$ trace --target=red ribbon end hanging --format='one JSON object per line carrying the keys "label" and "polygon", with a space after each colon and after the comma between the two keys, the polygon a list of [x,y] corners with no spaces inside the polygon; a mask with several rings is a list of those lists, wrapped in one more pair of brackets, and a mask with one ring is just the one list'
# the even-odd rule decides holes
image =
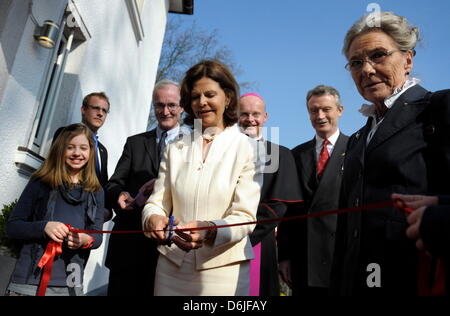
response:
{"label": "red ribbon end hanging", "polygon": [[52,268],[55,256],[62,254],[62,243],[58,243],[52,240],[48,242],[46,250],[44,254],[41,258],[38,264],[39,268],[43,269],[43,273],[41,279],[38,291],[38,296],[45,296],[46,291],[51,275]]}

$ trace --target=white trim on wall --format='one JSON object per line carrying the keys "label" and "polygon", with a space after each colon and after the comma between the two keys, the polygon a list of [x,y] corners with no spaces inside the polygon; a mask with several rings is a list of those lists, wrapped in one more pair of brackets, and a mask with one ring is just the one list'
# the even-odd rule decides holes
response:
{"label": "white trim on wall", "polygon": [[19,172],[27,176],[29,176],[38,169],[40,168],[44,160],[44,158],[36,154],[27,148],[23,147],[18,147],[18,148],[15,154],[15,159],[14,159],[16,167],[17,167]]}
{"label": "white trim on wall", "polygon": [[129,8],[130,14],[130,18],[135,32],[136,38],[138,42],[142,41],[144,37],[144,32],[141,18],[141,14],[143,5],[143,1],[140,1],[138,5],[137,0],[126,0],[127,4]]}

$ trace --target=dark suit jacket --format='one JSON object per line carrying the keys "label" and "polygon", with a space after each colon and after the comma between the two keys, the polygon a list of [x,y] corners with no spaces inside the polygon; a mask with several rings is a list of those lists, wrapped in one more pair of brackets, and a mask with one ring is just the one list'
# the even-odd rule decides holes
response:
{"label": "dark suit jacket", "polygon": [[[157,178],[159,165],[157,156],[156,133],[156,128],[151,131],[132,136],[128,138],[124,147],[123,152],[119,160],[114,173],[105,187],[107,203],[112,206],[116,215],[114,219],[114,230],[142,230],[141,214],[142,207],[136,208],[132,210],[122,210],[118,205],[117,201],[120,193],[124,191],[129,193],[133,198],[137,194],[142,185],[152,179]],[[119,235],[111,234],[106,264],[111,268],[117,266],[128,266],[130,259],[124,254],[130,252],[130,249],[136,248],[136,253],[132,255],[138,256],[144,248],[139,248],[136,242],[145,244],[146,248],[152,244],[150,239],[146,238],[143,234],[135,234]]]}
{"label": "dark suit jacket", "polygon": [[420,227],[420,233],[426,249],[430,253],[434,256],[441,259],[446,273],[445,278],[445,286],[446,296],[450,296],[450,246],[449,248],[450,240],[450,195],[448,196],[441,196],[439,199],[439,205],[435,206],[428,206],[423,215]]}
{"label": "dark suit jacket", "polygon": [[[287,209],[287,203],[281,201],[297,201],[302,200],[299,184],[296,175],[296,167],[292,154],[288,148],[273,143],[266,140],[264,143],[268,157],[278,154],[278,168],[276,172],[268,172],[263,174],[263,185],[261,191],[261,202],[266,202],[269,208],[260,202],[257,212],[257,220],[260,221],[279,217],[283,217]],[[277,252],[275,233],[275,229],[279,223],[275,222],[274,223],[258,224],[250,236],[252,247],[261,242],[260,282],[260,296],[280,296],[280,291],[278,275]],[[273,160],[267,163],[275,163]],[[277,201],[269,201],[275,198]]]}
{"label": "dark suit jacket", "polygon": [[425,246],[425,249],[436,258],[439,258],[443,267],[445,280],[445,295],[450,297],[450,249],[448,245],[450,244],[450,203],[444,206],[428,206],[423,215],[420,227],[420,233]]}
{"label": "dark suit jacket", "polygon": [[[303,295],[308,286],[321,287],[329,287],[329,278],[334,248],[337,215],[328,216],[283,223],[280,228],[279,235],[279,243],[280,261],[291,260],[293,284],[293,295]],[[301,209],[289,208],[289,216],[297,215],[299,211],[306,214],[334,210],[338,207],[340,185],[342,174],[342,169],[348,137],[340,133],[320,181],[317,178],[317,161],[315,148],[316,144],[315,138],[292,149],[297,168],[304,203]]]}
{"label": "dark suit jacket", "polygon": [[[108,153],[106,147],[98,141],[98,145],[100,156],[101,165],[100,169],[100,173],[96,171],[97,175],[97,177],[102,187],[105,188],[106,183],[108,182],[108,172],[107,168],[108,160]],[[59,135],[64,128],[65,127],[61,127],[56,130],[56,131],[53,137],[52,144]]]}
{"label": "dark suit jacket", "polygon": [[[105,188],[108,204],[112,206],[116,215],[113,220],[114,224],[113,231],[130,230],[142,230],[141,213],[143,207],[138,207],[132,210],[123,210],[118,206],[117,201],[121,192],[128,192],[133,198],[137,194],[142,185],[158,176],[159,163],[157,155],[156,128],[151,131],[132,136],[127,139],[122,155],[119,160],[114,173]],[[130,295],[144,291],[150,295],[153,291],[153,284],[158,254],[155,241],[146,237],[142,234],[110,234],[106,265],[110,270],[110,287],[113,283],[113,289],[109,289],[109,295]],[[124,288],[133,285],[133,289]]]}
{"label": "dark suit jacket", "polygon": [[[427,251],[436,256],[444,259],[450,262],[450,196],[442,196],[439,200],[439,205],[433,206],[429,206],[424,213],[421,221],[420,230],[421,236]],[[448,288],[446,292],[450,293],[450,288]]]}
{"label": "dark suit jacket", "polygon": [[[393,192],[408,194],[432,194],[450,192],[450,114],[450,91],[436,93],[430,98],[431,93],[417,85],[404,92],[387,112],[384,119],[368,145],[366,145],[367,136],[371,128],[371,117],[364,127],[352,136],[349,141],[346,156],[340,198],[340,208],[345,208],[381,202],[389,201]],[[405,231],[407,227],[406,216],[393,207],[339,215],[334,264],[332,270],[332,293],[338,295],[417,295],[417,253],[414,242],[406,238]],[[367,278],[371,272],[366,272],[370,263],[379,264],[381,272],[381,287],[367,287]]]}

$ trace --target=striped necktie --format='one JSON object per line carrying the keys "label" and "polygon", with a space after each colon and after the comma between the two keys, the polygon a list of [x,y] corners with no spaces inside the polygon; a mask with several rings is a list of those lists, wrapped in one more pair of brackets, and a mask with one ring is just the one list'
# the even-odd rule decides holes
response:
{"label": "striped necktie", "polygon": [[167,131],[163,131],[162,135],[161,136],[160,140],[158,144],[158,157],[159,161],[161,161],[164,151],[166,139],[167,137]]}

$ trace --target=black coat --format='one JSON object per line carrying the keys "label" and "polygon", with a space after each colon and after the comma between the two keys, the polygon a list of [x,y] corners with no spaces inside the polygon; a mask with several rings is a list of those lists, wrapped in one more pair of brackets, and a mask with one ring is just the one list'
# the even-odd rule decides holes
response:
{"label": "black coat", "polygon": [[[434,194],[442,192],[449,192],[450,164],[450,91],[436,92],[431,99],[431,93],[417,85],[404,92],[387,112],[377,131],[368,145],[366,145],[367,135],[371,128],[371,117],[363,128],[351,136],[347,149],[340,198],[340,208],[345,208],[389,201],[392,193],[415,194]],[[338,295],[415,295],[417,291],[417,252],[413,241],[406,238],[405,231],[407,227],[405,215],[394,207],[339,215],[334,264],[332,270],[332,293]],[[380,266],[381,287],[367,287],[367,278],[372,271],[368,272],[368,266],[371,262]]]}
{"label": "black coat", "polygon": [[435,206],[429,206],[424,213],[422,219],[420,227],[420,231],[425,247],[431,254],[449,261],[450,259],[450,195],[445,197],[440,197],[439,205]]}
{"label": "black coat", "polygon": [[[278,165],[276,172],[266,172],[263,176],[263,185],[261,191],[261,202],[257,211],[257,220],[260,221],[279,217],[283,217],[287,209],[288,205],[285,201],[297,201],[302,200],[299,184],[296,175],[296,167],[292,154],[288,148],[266,141],[264,144],[266,149],[267,157],[278,155],[278,163],[273,159],[266,164],[271,164]],[[261,242],[260,282],[260,296],[280,296],[280,291],[278,275],[277,250],[275,232],[278,222],[272,223],[258,224],[250,236],[252,247]]]}
{"label": "black coat", "polygon": [[441,196],[439,199],[439,206],[431,206],[426,209],[421,220],[420,233],[426,249],[430,253],[434,256],[443,260],[444,265],[446,282],[445,285],[446,295],[450,296],[450,246],[449,248],[450,240],[450,196]]}
{"label": "black coat", "polygon": [[[116,215],[113,220],[114,224],[113,231],[134,230],[142,230],[141,207],[130,210],[123,210],[118,206],[117,201],[121,192],[128,192],[133,198],[137,194],[142,185],[158,176],[159,161],[157,155],[156,128],[151,131],[132,136],[127,139],[122,155],[119,160],[114,173],[105,187],[107,204],[112,206]],[[158,254],[155,241],[146,237],[142,234],[110,234],[106,265],[110,270],[109,295],[132,295],[141,294],[151,295],[152,292]]]}
{"label": "black coat", "polygon": [[[95,193],[95,199],[98,207],[93,221],[87,219],[87,215],[83,216],[86,210],[82,208],[84,204],[78,205],[71,205],[65,202],[59,191],[56,196],[55,208],[60,207],[57,211],[49,212],[48,208],[52,190],[48,185],[38,179],[33,179],[28,182],[8,220],[6,231],[8,238],[20,240],[23,244],[11,281],[15,283],[38,285],[43,271],[36,266],[43,255],[50,239],[44,231],[48,221],[59,221],[74,226],[79,229],[96,230],[102,230],[104,216],[103,212],[104,196],[103,189]],[[103,234],[93,234],[94,242],[90,249],[82,249],[72,250],[67,248],[66,242],[63,243],[63,254],[56,258],[49,284],[51,286],[67,286],[67,266],[72,262],[82,267],[81,278],[84,273],[84,268],[89,257],[91,249],[96,249],[102,244]],[[85,217],[85,224],[79,223]]]}
{"label": "black coat", "polygon": [[[279,232],[279,245],[280,261],[290,260],[292,268],[293,295],[304,295],[308,286],[327,288],[329,283],[329,275],[331,268],[335,239],[337,215],[329,215],[329,216],[282,223]],[[330,211],[338,208],[339,195],[342,173],[342,169],[348,137],[341,133],[338,138],[320,181],[317,178],[316,139],[312,140],[295,147],[292,151],[296,164],[304,203],[300,208],[289,208],[289,216]]]}

